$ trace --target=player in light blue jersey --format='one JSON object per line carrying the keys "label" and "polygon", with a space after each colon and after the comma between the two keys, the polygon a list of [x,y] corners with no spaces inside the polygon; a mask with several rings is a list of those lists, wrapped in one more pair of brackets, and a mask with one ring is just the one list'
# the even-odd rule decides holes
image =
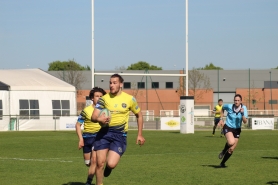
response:
{"label": "player in light blue jersey", "polygon": [[[222,162],[220,164],[221,167],[225,167],[225,162],[229,159],[232,154],[238,143],[239,137],[240,137],[241,129],[242,122],[246,123],[248,118],[248,114],[246,106],[242,104],[242,97],[239,93],[234,96],[234,104],[226,104],[222,106],[222,109],[219,123],[218,124],[222,126],[223,124],[223,131],[227,141],[224,148],[220,153],[218,156],[220,160],[221,159],[223,158]],[[226,123],[224,124],[223,120],[224,110],[228,111],[227,112]]]}

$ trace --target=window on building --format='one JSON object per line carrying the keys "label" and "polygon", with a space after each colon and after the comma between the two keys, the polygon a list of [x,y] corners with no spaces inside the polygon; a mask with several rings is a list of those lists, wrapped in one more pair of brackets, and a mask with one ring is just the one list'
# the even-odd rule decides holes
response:
{"label": "window on building", "polygon": [[2,100],[0,100],[0,120],[4,119],[3,118],[3,109]]}
{"label": "window on building", "polygon": [[145,87],[145,82],[138,82],[137,85],[138,89],[144,89]]}
{"label": "window on building", "polygon": [[166,82],[166,88],[173,88],[173,82]]}
{"label": "window on building", "polygon": [[60,116],[69,116],[70,114],[70,101],[68,100],[52,100],[53,117],[53,119],[59,119]]}
{"label": "window on building", "polygon": [[124,89],[130,89],[131,87],[131,83],[129,82],[124,82]]}
{"label": "window on building", "polygon": [[159,88],[159,82],[152,82],[152,88]]}
{"label": "window on building", "polygon": [[39,101],[37,100],[19,100],[19,115],[20,115],[19,119],[38,119],[40,118],[39,114],[40,116],[39,107]]}

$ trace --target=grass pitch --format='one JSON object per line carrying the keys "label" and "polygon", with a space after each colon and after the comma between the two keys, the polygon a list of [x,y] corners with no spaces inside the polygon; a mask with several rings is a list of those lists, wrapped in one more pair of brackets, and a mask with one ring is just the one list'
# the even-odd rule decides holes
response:
{"label": "grass pitch", "polygon": [[[278,177],[277,173],[278,165],[278,130],[259,131],[247,130],[242,130],[241,137],[239,143],[234,153],[226,164],[228,168],[219,168],[220,161],[218,155],[225,143],[225,139],[216,134],[213,138],[210,131],[197,131],[193,134],[182,134],[172,131],[143,131],[146,143],[142,148],[135,144],[137,131],[129,131],[128,138],[128,146],[126,151],[115,170],[114,169],[109,177],[104,179],[104,185],[166,185],[173,184],[177,185],[196,184],[253,184],[278,184]],[[37,184],[48,185],[82,185],[86,180],[87,170],[82,157],[82,151],[77,149],[78,143],[78,139],[75,133],[67,131],[33,132],[0,132],[0,185],[33,185]]]}

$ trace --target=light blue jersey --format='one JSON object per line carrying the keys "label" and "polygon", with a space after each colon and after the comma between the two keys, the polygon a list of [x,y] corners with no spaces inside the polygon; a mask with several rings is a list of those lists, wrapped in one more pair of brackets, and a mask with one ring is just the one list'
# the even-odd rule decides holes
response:
{"label": "light blue jersey", "polygon": [[[237,128],[241,128],[242,122],[242,114],[240,112],[238,113],[234,111],[233,106],[235,104],[226,104],[224,105],[223,105],[222,109],[227,111],[226,123],[225,123],[228,127],[236,129]],[[243,113],[246,118],[248,118],[248,116],[247,107],[244,105],[242,105],[243,110],[244,108],[244,113]]]}

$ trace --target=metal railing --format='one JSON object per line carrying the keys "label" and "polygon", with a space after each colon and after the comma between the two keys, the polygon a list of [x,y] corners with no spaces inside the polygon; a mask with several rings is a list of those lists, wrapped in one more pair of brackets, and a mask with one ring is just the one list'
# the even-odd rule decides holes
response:
{"label": "metal railing", "polygon": [[[32,130],[36,131],[59,130],[63,129],[61,125],[64,125],[65,130],[75,130],[74,126],[77,120],[77,115],[67,116],[63,117],[59,117],[51,115],[41,115],[36,119],[23,119],[18,115],[2,115],[0,118],[0,131],[21,131],[28,130],[32,131]],[[154,115],[154,110],[142,110],[143,117],[144,123],[144,129],[149,129],[160,130],[161,121],[161,117],[179,117],[179,110],[161,110],[160,115]],[[211,129],[214,123],[214,117],[210,110],[208,111],[209,115],[197,115],[195,114],[197,111],[195,110],[194,114],[194,121],[195,129]],[[259,117],[274,118],[274,128],[278,130],[278,124],[277,126],[278,118],[278,110],[248,110],[249,118],[255,117]],[[129,118],[129,129],[137,129],[137,123],[136,118],[132,112]],[[243,124],[243,127],[248,129],[250,127],[250,123],[246,124]],[[62,118],[67,118],[66,123]],[[63,122],[62,124],[61,119]]]}

